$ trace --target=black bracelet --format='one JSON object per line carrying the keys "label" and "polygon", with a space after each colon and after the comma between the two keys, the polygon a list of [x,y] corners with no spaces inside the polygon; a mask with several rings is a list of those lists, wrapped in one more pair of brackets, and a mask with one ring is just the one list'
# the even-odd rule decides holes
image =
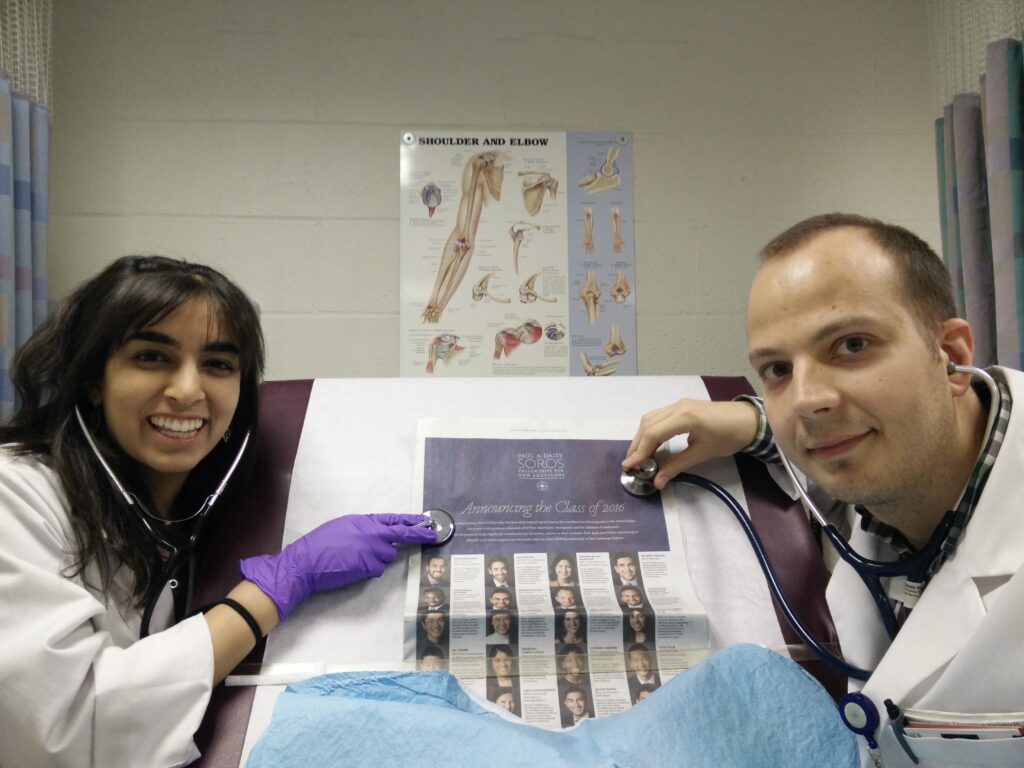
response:
{"label": "black bracelet", "polygon": [[218,605],[225,605],[233,609],[237,614],[243,618],[250,628],[257,644],[263,639],[263,634],[258,623],[249,610],[244,607],[240,602],[228,597],[226,597],[209,604],[199,609],[199,613],[205,613],[209,610]]}

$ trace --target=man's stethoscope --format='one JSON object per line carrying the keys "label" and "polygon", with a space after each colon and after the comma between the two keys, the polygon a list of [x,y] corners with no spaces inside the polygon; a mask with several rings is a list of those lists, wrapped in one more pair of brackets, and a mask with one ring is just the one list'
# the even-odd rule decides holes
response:
{"label": "man's stethoscope", "polygon": [[[74,412],[88,444],[114,486],[124,499],[129,508],[135,511],[140,521],[153,541],[168,554],[160,573],[151,586],[147,596],[140,627],[140,639],[148,636],[152,616],[158,599],[169,582],[173,588],[177,588],[177,580],[172,578],[184,555],[191,553],[197,543],[203,527],[214,505],[222,494],[240,462],[249,443],[251,433],[247,429],[236,455],[220,483],[195,512],[185,517],[168,520],[153,515],[136,497],[124,487],[102,455],[87,427],[77,405]],[[195,520],[186,543],[175,545],[160,532],[161,528],[174,524]],[[189,558],[188,592],[185,605],[185,615],[191,612],[192,591],[194,587],[195,559]]]}
{"label": "man's stethoscope", "polygon": [[[947,540],[952,523],[952,512],[947,514],[925,546],[910,558],[887,562],[871,560],[858,554],[821,512],[811,498],[782,452],[778,451],[780,460],[804,504],[842,559],[852,567],[870,591],[884,626],[891,639],[895,637],[898,627],[896,614],[881,579],[896,576],[906,577],[908,589],[922,590],[954,546]],[[813,652],[825,663],[850,678],[866,681],[872,672],[851,665],[831,652],[810,633],[788,601],[760,538],[754,529],[750,517],[730,493],[712,480],[682,472],[672,481],[696,486],[709,491],[720,499],[732,512],[743,528],[764,574],[770,591],[793,629]],[[630,471],[622,474],[621,481],[623,488],[632,495],[645,496],[657,492],[652,482],[659,468],[654,458],[649,458]],[[1001,398],[997,383],[986,371],[970,366],[962,366],[949,363],[948,373],[966,373],[981,379],[989,390],[991,398],[987,435],[984,446],[989,442]]]}

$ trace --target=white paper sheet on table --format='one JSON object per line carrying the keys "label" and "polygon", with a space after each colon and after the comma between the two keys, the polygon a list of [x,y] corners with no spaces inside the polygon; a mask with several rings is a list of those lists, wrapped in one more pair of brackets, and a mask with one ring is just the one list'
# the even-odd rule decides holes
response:
{"label": "white paper sheet on table", "polygon": [[[507,414],[533,419],[584,423],[600,413],[636,425],[643,414],[682,397],[709,399],[700,377],[648,377],[609,379],[337,379],[317,380],[313,387],[293,472],[283,540],[287,543],[334,516],[352,513],[416,511],[413,483],[418,420],[424,418],[495,419]],[[717,499],[692,487],[678,487],[664,493],[665,503],[678,511],[693,588],[707,612],[710,647],[717,648],[745,640],[779,648],[784,643],[766,586],[741,529]],[[265,663],[322,663],[325,669],[403,669],[402,628],[408,558],[401,558],[380,578],[311,598],[269,637]],[[256,691],[244,755],[269,720],[279,687],[263,686]],[[701,465],[699,472],[724,486],[745,503],[734,461],[724,460]],[[678,439],[671,444],[676,450],[684,443]],[[617,476],[618,465],[607,470]]]}

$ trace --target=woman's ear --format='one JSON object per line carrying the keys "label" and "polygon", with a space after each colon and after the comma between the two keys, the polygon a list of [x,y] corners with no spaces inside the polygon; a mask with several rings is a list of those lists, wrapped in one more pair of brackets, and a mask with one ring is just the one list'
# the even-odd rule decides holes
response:
{"label": "woman's ear", "polygon": [[[937,334],[937,342],[945,365],[969,366],[973,364],[973,354],[974,346],[973,333],[968,322],[961,318],[951,318],[940,324]],[[970,390],[971,378],[970,374],[953,372],[948,375],[954,395],[959,396]]]}
{"label": "woman's ear", "polygon": [[95,406],[100,406],[102,403],[102,389],[100,385],[88,384],[86,386],[88,400]]}

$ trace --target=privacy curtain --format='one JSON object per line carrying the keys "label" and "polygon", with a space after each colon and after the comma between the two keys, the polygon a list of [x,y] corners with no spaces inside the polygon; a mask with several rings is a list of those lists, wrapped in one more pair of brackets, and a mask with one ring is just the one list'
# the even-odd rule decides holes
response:
{"label": "privacy curtain", "polygon": [[1024,150],[1022,146],[1022,50],[1020,41],[1005,38],[986,46],[986,67],[977,93],[956,95],[935,124],[943,256],[951,273],[959,312],[970,322],[975,334],[975,362],[983,366],[995,363],[1020,370],[1024,361]]}
{"label": "privacy curtain", "polygon": [[47,271],[46,267],[48,214],[49,116],[47,108],[14,91],[10,77],[4,72],[0,72],[0,421],[5,420],[13,413],[16,400],[9,375],[12,358],[16,349],[24,343],[45,317],[47,305]]}

